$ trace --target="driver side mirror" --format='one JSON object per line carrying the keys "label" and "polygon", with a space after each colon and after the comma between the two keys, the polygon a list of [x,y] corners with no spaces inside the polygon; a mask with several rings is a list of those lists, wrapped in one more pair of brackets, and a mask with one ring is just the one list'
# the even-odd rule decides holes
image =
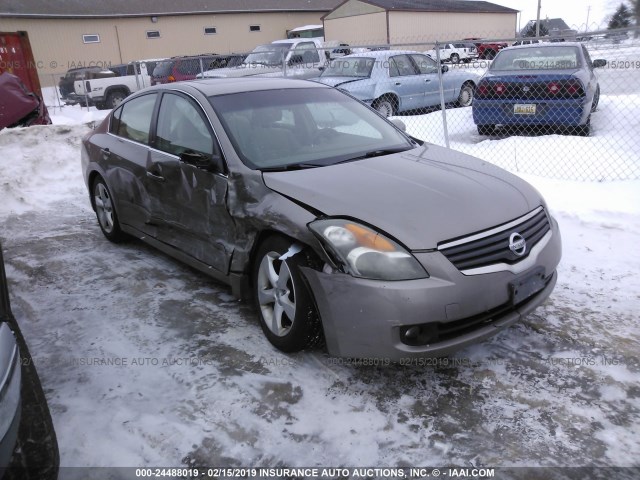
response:
{"label": "driver side mirror", "polygon": [[593,62],[593,68],[601,68],[606,66],[607,64],[607,60],[601,59],[595,59]]}
{"label": "driver side mirror", "polygon": [[216,154],[212,155],[207,155],[189,150],[187,150],[180,155],[180,161],[193,166],[210,172],[219,173],[224,173],[225,169],[223,160],[221,156]]}

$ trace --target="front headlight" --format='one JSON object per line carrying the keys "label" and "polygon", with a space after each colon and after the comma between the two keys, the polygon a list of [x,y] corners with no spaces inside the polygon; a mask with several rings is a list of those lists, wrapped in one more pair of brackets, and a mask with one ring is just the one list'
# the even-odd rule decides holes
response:
{"label": "front headlight", "polygon": [[423,278],[428,278],[428,274],[414,256],[396,242],[370,228],[350,220],[336,219],[326,219],[312,222],[308,225],[312,232],[318,236],[330,254],[338,261],[345,271],[355,277],[379,280],[409,280]]}

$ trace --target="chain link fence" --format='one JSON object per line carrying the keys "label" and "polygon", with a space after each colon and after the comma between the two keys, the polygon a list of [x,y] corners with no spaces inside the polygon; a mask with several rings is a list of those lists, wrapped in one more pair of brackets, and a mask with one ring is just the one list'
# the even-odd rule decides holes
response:
{"label": "chain link fence", "polygon": [[[490,36],[422,42],[415,38],[391,44],[348,44],[338,41],[319,43],[310,39],[294,45],[283,43],[259,47],[250,52],[221,55],[210,54],[143,60],[125,65],[84,65],[62,72],[41,76],[41,83],[52,86],[43,90],[48,109],[62,113],[68,108],[110,109],[130,93],[153,84],[195,79],[251,75],[311,79],[345,91],[376,109],[383,115],[398,118],[406,125],[407,132],[416,138],[476,156],[511,171],[559,179],[594,181],[640,179],[640,28],[615,31],[596,30],[587,32],[566,31],[543,37],[509,38]],[[89,93],[99,83],[127,85],[119,91],[103,89],[102,96]],[[513,45],[520,48],[501,51]]]}

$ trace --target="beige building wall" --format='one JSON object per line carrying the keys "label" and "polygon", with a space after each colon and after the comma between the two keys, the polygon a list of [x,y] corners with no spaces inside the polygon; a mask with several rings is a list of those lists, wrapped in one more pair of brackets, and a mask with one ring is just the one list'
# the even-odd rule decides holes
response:
{"label": "beige building wall", "polygon": [[385,9],[371,4],[356,0],[349,0],[335,9],[324,17],[325,20],[330,20],[339,18],[348,17],[373,13],[385,12]]}
{"label": "beige building wall", "polygon": [[517,18],[517,13],[453,13],[431,12],[389,12],[389,26],[391,43],[426,42],[460,40],[466,38],[482,37],[487,38],[512,38],[516,36]]}
{"label": "beige building wall", "polygon": [[346,17],[335,18],[331,19],[325,18],[324,22],[325,38],[328,41],[342,41],[352,45],[378,45],[387,43],[387,15],[385,11],[378,13],[372,13]]}
{"label": "beige building wall", "polygon": [[[170,16],[159,16],[154,24],[149,17],[101,19],[42,19],[0,18],[0,31],[27,31],[43,85],[48,86],[58,82],[60,74],[64,74],[68,69],[81,66],[119,64],[134,60],[206,53],[219,53],[244,52],[252,50],[256,45],[286,38],[286,31],[299,26],[321,23],[322,12],[310,13],[291,12],[287,13],[249,13]],[[82,34],[100,34],[100,43],[84,44]],[[154,29],[160,32],[160,38],[147,39],[146,32]],[[215,27],[217,34],[204,35],[204,27]],[[250,32],[249,25],[260,25],[260,32]]]}

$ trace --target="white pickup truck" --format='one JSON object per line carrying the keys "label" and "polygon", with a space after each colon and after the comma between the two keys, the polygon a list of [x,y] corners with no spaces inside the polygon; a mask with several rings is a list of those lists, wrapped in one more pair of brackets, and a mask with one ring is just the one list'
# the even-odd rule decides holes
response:
{"label": "white pickup truck", "polygon": [[325,64],[327,59],[322,42],[316,39],[308,38],[297,38],[295,39],[279,40],[271,43],[257,46],[245,59],[241,65],[235,67],[210,70],[197,75],[196,78],[218,78],[255,76],[307,78],[320,76],[321,69]]}
{"label": "white pickup truck", "polygon": [[[78,80],[74,82],[74,88],[76,95],[82,99],[82,103],[90,105],[95,105],[99,109],[112,109],[119,105],[127,96],[134,92],[151,85],[151,75],[157,61],[150,60],[109,67],[118,75],[113,77],[82,80]],[[135,64],[138,68],[133,68]]]}

